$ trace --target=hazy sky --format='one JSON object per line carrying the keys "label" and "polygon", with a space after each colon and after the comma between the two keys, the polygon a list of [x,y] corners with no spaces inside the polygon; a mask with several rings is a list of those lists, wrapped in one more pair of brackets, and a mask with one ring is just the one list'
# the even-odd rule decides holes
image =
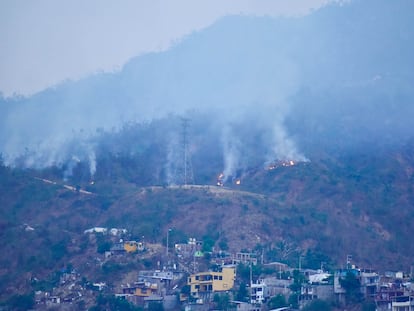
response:
{"label": "hazy sky", "polygon": [[0,0],[0,91],[5,96],[10,96],[14,93],[29,95],[67,79],[77,79],[99,71],[111,71],[119,69],[131,58],[145,52],[166,49],[175,41],[180,40],[183,36],[206,27],[221,17],[231,14],[278,15],[302,15],[335,0],[205,0],[201,1],[189,0],[176,0],[172,1],[158,0],[128,0],[120,1],[98,0],[38,0],[34,1],[20,0]]}

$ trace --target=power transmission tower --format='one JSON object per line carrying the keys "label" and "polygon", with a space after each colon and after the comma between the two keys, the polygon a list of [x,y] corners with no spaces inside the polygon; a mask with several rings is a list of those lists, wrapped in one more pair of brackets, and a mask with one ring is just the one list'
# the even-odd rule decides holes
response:
{"label": "power transmission tower", "polygon": [[188,129],[190,120],[186,118],[181,118],[182,133],[181,146],[182,159],[182,163],[179,167],[179,176],[180,184],[186,185],[190,184],[194,184],[194,179],[192,166],[191,157],[188,146],[189,146]]}

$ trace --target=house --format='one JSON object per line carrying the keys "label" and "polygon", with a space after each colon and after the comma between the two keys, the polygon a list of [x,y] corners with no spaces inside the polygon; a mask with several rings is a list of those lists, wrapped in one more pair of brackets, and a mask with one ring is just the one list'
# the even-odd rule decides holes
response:
{"label": "house", "polygon": [[233,254],[232,261],[233,259],[233,264],[240,264],[238,263],[246,264],[250,264],[256,265],[258,261],[257,262],[257,257],[255,253],[251,253],[239,252],[235,254]]}
{"label": "house", "polygon": [[144,300],[144,308],[148,310],[151,304],[158,304],[162,305],[164,300],[163,297],[156,295],[150,295],[152,296],[145,297]]}
{"label": "house", "polygon": [[109,232],[110,235],[117,236],[128,233],[127,232],[127,229],[119,228],[112,228],[110,229],[102,227],[94,227],[84,231],[84,234],[93,233],[99,233],[106,234]]}
{"label": "house", "polygon": [[202,272],[191,275],[188,279],[188,283],[187,283],[190,287],[191,294],[194,296],[198,296],[199,293],[214,292],[227,291],[231,289],[234,285],[235,276],[235,266],[222,266],[219,272]]}
{"label": "house", "polygon": [[60,304],[61,302],[61,298],[58,296],[50,296],[46,297],[46,305],[51,305]]}
{"label": "house", "polygon": [[144,249],[144,245],[142,242],[130,241],[125,241],[123,245],[125,250],[127,253],[131,253],[139,251],[143,251]]}
{"label": "house", "polygon": [[403,296],[405,297],[400,297],[395,301],[393,301],[391,305],[392,307],[392,311],[414,311],[414,297],[408,296]]}
{"label": "house", "polygon": [[127,294],[136,296],[141,297],[149,297],[153,295],[156,295],[158,288],[157,284],[155,284],[147,282],[135,282],[134,285],[123,288],[123,294]]}
{"label": "house", "polygon": [[92,284],[93,288],[95,288],[99,291],[101,291],[107,286],[106,283],[102,282],[98,282],[100,283],[94,283]]}
{"label": "house", "polygon": [[250,300],[251,304],[263,304],[265,301],[269,296],[267,288],[267,286],[263,280],[260,280],[256,283],[252,283],[250,286]]}
{"label": "house", "polygon": [[263,266],[267,268],[272,269],[276,271],[283,272],[288,271],[290,269],[288,265],[280,262],[271,262],[269,263],[265,263]]}
{"label": "house", "polygon": [[230,302],[236,306],[236,311],[260,311],[260,307],[256,306],[246,302],[236,301],[232,301]]}
{"label": "house", "polygon": [[334,277],[334,292],[337,297],[339,302],[344,302],[346,290],[341,286],[341,280],[346,279],[348,272],[355,276],[359,283],[359,288],[361,296],[367,299],[373,299],[376,297],[378,289],[380,288],[379,277],[378,273],[370,270],[362,270],[358,268],[351,268],[353,269],[336,270]]}
{"label": "house", "polygon": [[202,247],[202,241],[198,241],[194,238],[189,238],[187,242],[188,243],[179,243],[175,244],[175,251],[179,257],[182,257],[187,258],[193,256],[196,251],[200,251]]}
{"label": "house", "polygon": [[268,277],[264,278],[264,282],[265,282],[267,287],[267,291],[270,297],[278,295],[278,294],[285,295],[285,296],[290,294],[290,291],[289,286],[293,283],[293,279],[286,280],[282,279],[278,279],[277,277]]}
{"label": "house", "polygon": [[[394,277],[392,279],[386,276],[381,279],[382,283],[376,293],[375,301],[378,311],[388,310],[392,310],[392,303],[396,307],[401,307],[400,310],[404,310],[402,307],[407,303],[407,297],[412,296],[412,293],[409,287],[405,286],[400,280]],[[409,310],[408,308],[405,310]]]}
{"label": "house", "polygon": [[106,234],[107,232],[107,228],[99,227],[95,227],[88,229],[84,231],[84,234],[93,233],[99,233]]}
{"label": "house", "polygon": [[367,270],[362,270],[361,272],[360,270],[359,278],[361,286],[361,291],[363,294],[365,298],[367,298],[371,299],[375,298],[377,291],[379,287],[379,282],[380,278],[378,273],[373,271]]}
{"label": "house", "polygon": [[127,229],[121,228],[111,228],[109,231],[110,234],[114,236],[117,236],[122,235],[127,233]]}
{"label": "house", "polygon": [[142,270],[144,271],[139,271],[139,272],[138,276],[139,280],[144,280],[151,279],[165,281],[171,281],[174,279],[178,279],[181,277],[181,273],[174,273],[173,271],[169,271],[165,270],[165,271],[158,270],[152,271],[153,270],[148,271]]}
{"label": "house", "polygon": [[126,249],[125,251],[124,244],[122,243],[115,243],[115,244],[111,246],[110,251],[110,252],[115,253],[125,253]]}
{"label": "house", "polygon": [[318,274],[313,274],[308,277],[310,285],[311,284],[327,284],[329,283],[329,279],[331,276],[331,274],[327,273],[316,273]]}
{"label": "house", "polygon": [[110,249],[111,252],[113,253],[117,253],[119,254],[127,252],[128,253],[133,253],[139,251],[143,251],[145,248],[143,243],[142,242],[130,241],[122,242],[121,240],[121,242],[114,244]]}

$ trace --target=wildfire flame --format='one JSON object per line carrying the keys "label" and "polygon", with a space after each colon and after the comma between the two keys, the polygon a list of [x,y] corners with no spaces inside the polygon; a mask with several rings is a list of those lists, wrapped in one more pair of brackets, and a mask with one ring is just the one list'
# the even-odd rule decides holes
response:
{"label": "wildfire flame", "polygon": [[[217,177],[217,180],[216,185],[222,187],[224,186],[225,180],[227,180],[226,175],[225,177],[224,173],[220,173]],[[231,180],[231,183],[235,185],[240,185],[241,183],[241,178],[237,178],[233,177],[230,176]]]}
{"label": "wildfire flame", "polygon": [[224,173],[220,173],[217,178],[217,186],[224,186]]}
{"label": "wildfire flame", "polygon": [[279,167],[285,167],[294,166],[296,163],[292,160],[286,160],[284,161],[278,161],[269,165],[267,168],[269,170],[273,170]]}

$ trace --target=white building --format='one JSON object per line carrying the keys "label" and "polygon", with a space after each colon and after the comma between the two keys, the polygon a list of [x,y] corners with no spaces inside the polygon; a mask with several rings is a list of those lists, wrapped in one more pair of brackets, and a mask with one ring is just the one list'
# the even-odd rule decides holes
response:
{"label": "white building", "polygon": [[414,311],[414,297],[408,297],[406,296],[404,300],[406,301],[393,301],[392,304],[392,311]]}
{"label": "white building", "polygon": [[257,283],[253,283],[251,284],[250,293],[250,300],[251,304],[263,304],[268,296],[267,286],[263,280],[259,280]]}

